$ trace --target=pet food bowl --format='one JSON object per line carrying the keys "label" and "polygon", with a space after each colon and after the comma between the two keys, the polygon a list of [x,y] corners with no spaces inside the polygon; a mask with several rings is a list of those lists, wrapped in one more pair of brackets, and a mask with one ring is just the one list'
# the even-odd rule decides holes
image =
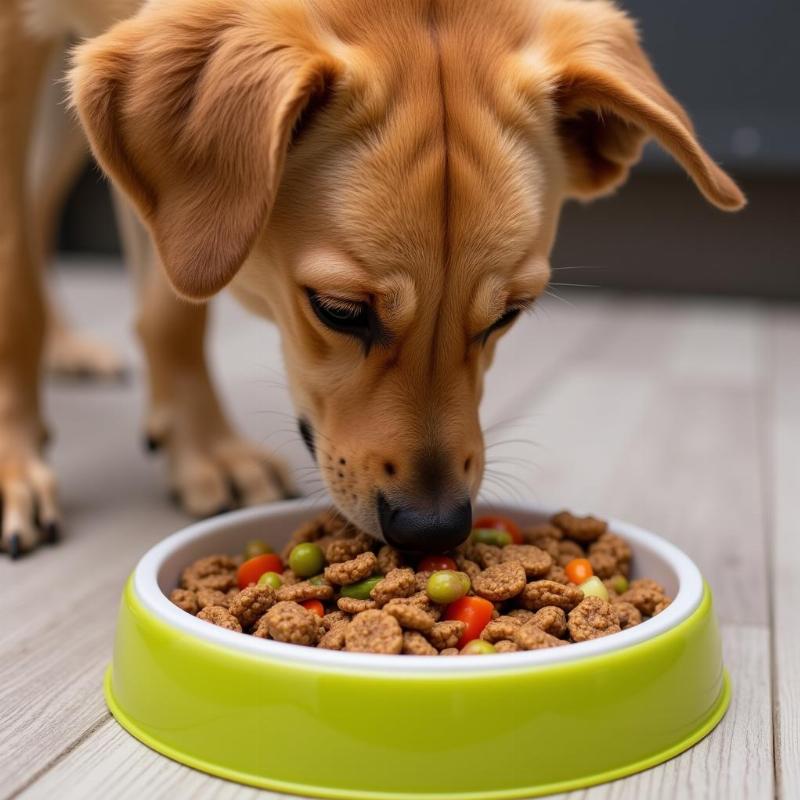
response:
{"label": "pet food bowl", "polygon": [[[607,638],[541,651],[466,657],[387,656],[328,651],[263,640],[219,628],[183,612],[167,599],[184,565],[213,552],[239,552],[245,541],[258,536],[279,547],[294,528],[318,509],[304,501],[291,501],[225,515],[187,527],[156,545],[140,560],[123,593],[113,659],[104,684],[107,702],[118,722],[139,740],[172,759],[223,778],[278,791],[329,798],[397,800],[504,798],[528,797],[579,788],[624,776],[663,762],[695,744],[718,724],[729,703],[729,690],[710,593],[693,561],[668,542],[631,524],[612,521],[611,528],[628,540],[634,550],[634,573],[659,580],[676,599],[657,617]],[[534,505],[492,507],[529,525],[550,515]]]}

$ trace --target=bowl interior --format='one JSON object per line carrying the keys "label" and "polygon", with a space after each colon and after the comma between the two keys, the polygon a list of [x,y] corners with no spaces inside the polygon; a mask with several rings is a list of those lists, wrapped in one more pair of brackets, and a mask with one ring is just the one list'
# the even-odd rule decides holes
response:
{"label": "bowl interior", "polygon": [[[177,586],[181,571],[194,560],[213,553],[238,553],[248,539],[261,538],[280,551],[291,532],[328,504],[324,501],[312,504],[301,499],[227,514],[195,524],[169,537],[154,547],[142,558],[134,574],[134,588],[146,607],[169,624],[193,635],[253,654],[350,669],[443,670],[449,664],[448,671],[474,669],[477,662],[485,669],[520,665],[522,661],[543,664],[585,657],[629,646],[658,635],[683,621],[699,606],[703,593],[703,581],[697,567],[684,553],[660,537],[625,522],[610,521],[610,529],[625,538],[634,550],[632,577],[648,577],[660,582],[674,599],[669,607],[651,620],[612,636],[561,648],[493,656],[490,660],[481,658],[437,659],[410,656],[396,657],[326,651],[261,640],[224,630],[194,618],[179,609],[168,600],[168,593]],[[476,513],[505,513],[525,526],[547,519],[554,510],[532,505],[493,504],[491,508],[478,508]]]}

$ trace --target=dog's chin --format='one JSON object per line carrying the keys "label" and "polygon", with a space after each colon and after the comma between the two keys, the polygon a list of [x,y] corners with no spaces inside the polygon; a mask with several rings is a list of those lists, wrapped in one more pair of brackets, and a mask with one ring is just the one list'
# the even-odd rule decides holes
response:
{"label": "dog's chin", "polygon": [[380,523],[376,509],[376,503],[374,497],[354,502],[351,496],[337,497],[337,492],[327,485],[328,492],[334,506],[339,513],[359,530],[383,542],[386,541],[381,529]]}

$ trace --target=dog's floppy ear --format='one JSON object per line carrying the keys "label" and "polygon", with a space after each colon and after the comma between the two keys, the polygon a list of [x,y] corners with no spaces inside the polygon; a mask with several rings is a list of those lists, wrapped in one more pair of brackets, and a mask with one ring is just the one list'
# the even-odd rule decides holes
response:
{"label": "dog's floppy ear", "polygon": [[541,41],[552,70],[552,97],[555,102],[561,141],[566,153],[570,190],[575,196],[589,198],[608,193],[624,181],[631,166],[639,160],[644,141],[651,136],[682,165],[702,193],[711,203],[725,210],[737,210],[745,204],[745,198],[731,178],[717,166],[699,143],[687,114],[661,83],[640,45],[635,25],[624,13],[605,0],[561,0],[548,8],[541,21]]}
{"label": "dog's floppy ear", "polygon": [[100,165],[130,197],[151,229],[167,274],[178,293],[192,299],[206,299],[227,284],[237,272],[271,210],[294,126],[309,102],[325,93],[337,74],[337,64],[314,44],[307,22],[299,17],[272,21],[262,5],[220,0],[190,3],[179,1],[147,8],[76,50],[70,78],[73,101]]}

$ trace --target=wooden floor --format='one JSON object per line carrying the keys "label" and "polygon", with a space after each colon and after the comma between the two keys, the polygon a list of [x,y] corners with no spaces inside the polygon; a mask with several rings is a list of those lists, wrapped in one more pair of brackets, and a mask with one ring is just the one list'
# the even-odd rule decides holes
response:
{"label": "wooden floor", "polygon": [[[486,496],[514,494],[630,519],[667,536],[695,559],[712,585],[724,633],[725,660],[733,678],[733,704],[722,724],[694,749],[658,768],[571,797],[626,798],[800,798],[800,310],[740,302],[628,299],[596,293],[548,300],[508,336],[489,380],[484,416],[494,462]],[[145,549],[187,521],[167,501],[162,480],[163,465],[146,457],[138,443],[142,393],[138,358],[130,338],[131,304],[122,275],[114,271],[71,271],[62,277],[63,290],[77,318],[130,352],[135,378],[127,387],[50,386],[47,395],[49,415],[57,433],[53,459],[61,478],[68,528],[64,544],[13,564],[0,558],[0,798],[232,798],[275,797],[200,774],[163,758],[135,741],[110,718],[101,695],[101,677],[110,657],[116,607],[124,579]],[[251,435],[278,448],[294,465],[310,464],[285,416],[291,409],[280,375],[275,332],[222,300],[212,343],[218,371],[235,416]]]}

